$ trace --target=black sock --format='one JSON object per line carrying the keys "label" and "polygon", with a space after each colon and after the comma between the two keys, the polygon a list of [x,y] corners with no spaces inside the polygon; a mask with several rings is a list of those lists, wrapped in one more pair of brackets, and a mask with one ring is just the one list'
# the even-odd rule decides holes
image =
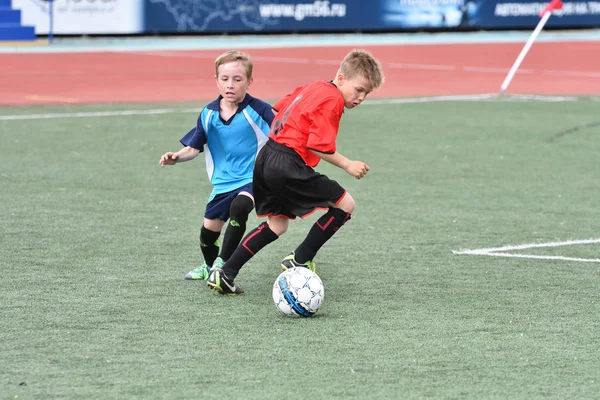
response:
{"label": "black sock", "polygon": [[218,239],[220,235],[220,232],[216,232],[209,230],[203,226],[200,232],[200,247],[202,254],[204,258],[204,262],[209,266],[213,264],[218,255],[219,251]]}
{"label": "black sock", "polygon": [[238,274],[243,265],[253,257],[260,250],[270,243],[278,239],[278,236],[271,230],[266,222],[264,222],[247,234],[228,260],[223,267],[223,271],[227,277],[233,280]]}
{"label": "black sock", "polygon": [[245,221],[238,224],[236,221],[230,220],[226,229],[221,249],[220,256],[226,262],[231,256],[239,244],[243,236],[246,229],[246,225]]}
{"label": "black sock", "polygon": [[229,259],[239,244],[245,233],[248,216],[254,207],[254,203],[252,199],[245,195],[238,195],[232,202],[230,208],[230,218],[224,237],[221,249],[220,257],[225,261]]}
{"label": "black sock", "polygon": [[337,208],[329,208],[329,211],[320,218],[314,223],[305,239],[298,247],[295,251],[295,262],[304,263],[308,261],[312,261],[318,251],[337,231],[341,226],[351,218],[351,214]]}

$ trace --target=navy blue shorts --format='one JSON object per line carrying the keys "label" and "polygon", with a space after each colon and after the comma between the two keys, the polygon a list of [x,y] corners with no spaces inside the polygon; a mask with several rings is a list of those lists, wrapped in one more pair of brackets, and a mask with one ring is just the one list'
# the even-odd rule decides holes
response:
{"label": "navy blue shorts", "polygon": [[247,184],[229,192],[216,195],[206,206],[204,217],[208,219],[219,219],[223,221],[228,221],[230,214],[230,206],[235,197],[241,192],[247,192],[253,195],[252,182]]}

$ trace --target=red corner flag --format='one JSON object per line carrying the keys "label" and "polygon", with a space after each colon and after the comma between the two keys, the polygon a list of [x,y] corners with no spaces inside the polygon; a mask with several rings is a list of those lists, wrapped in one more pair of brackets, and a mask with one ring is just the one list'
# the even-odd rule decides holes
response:
{"label": "red corner flag", "polygon": [[545,7],[540,14],[540,20],[535,29],[516,60],[501,86],[500,91],[501,94],[505,92],[513,77],[527,53],[548,20],[554,10],[561,9],[563,5],[561,0],[551,0]]}
{"label": "red corner flag", "polygon": [[560,0],[551,0],[541,12],[539,15],[540,18],[542,18],[546,12],[551,12],[554,10],[562,9],[563,5],[562,1]]}

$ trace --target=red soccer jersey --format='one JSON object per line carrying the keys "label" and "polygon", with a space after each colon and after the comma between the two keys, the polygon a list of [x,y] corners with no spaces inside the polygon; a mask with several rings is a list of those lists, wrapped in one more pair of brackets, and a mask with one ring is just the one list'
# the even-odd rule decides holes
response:
{"label": "red soccer jersey", "polygon": [[273,107],[278,113],[272,124],[271,132],[269,136],[272,140],[291,148],[297,152],[308,166],[315,167],[321,159],[310,150],[314,150],[324,153],[333,154],[336,150],[336,139],[342,114],[344,110],[344,100],[336,86],[325,81],[317,81],[310,84],[296,88],[293,92],[276,103]]}

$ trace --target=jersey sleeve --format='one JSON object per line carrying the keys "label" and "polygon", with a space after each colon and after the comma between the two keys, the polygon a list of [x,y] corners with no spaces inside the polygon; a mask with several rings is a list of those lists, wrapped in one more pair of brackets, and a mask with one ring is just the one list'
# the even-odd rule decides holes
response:
{"label": "jersey sleeve", "polygon": [[[269,104],[263,101],[256,99],[254,99],[251,106],[258,114],[268,125],[270,127],[275,117],[275,115],[273,111],[273,107]],[[268,130],[266,134],[268,136]]]}
{"label": "jersey sleeve", "polygon": [[344,107],[340,108],[337,99],[330,99],[323,103],[320,107],[316,107],[311,113],[310,117],[311,123],[306,147],[311,150],[315,150],[324,153],[331,154],[336,151],[336,140],[339,128],[340,121]]}
{"label": "jersey sleeve", "polygon": [[202,125],[202,117],[203,113],[202,112],[198,118],[197,125],[186,134],[179,142],[184,146],[188,146],[196,149],[203,153],[204,147],[207,143],[207,139],[205,131]]}

